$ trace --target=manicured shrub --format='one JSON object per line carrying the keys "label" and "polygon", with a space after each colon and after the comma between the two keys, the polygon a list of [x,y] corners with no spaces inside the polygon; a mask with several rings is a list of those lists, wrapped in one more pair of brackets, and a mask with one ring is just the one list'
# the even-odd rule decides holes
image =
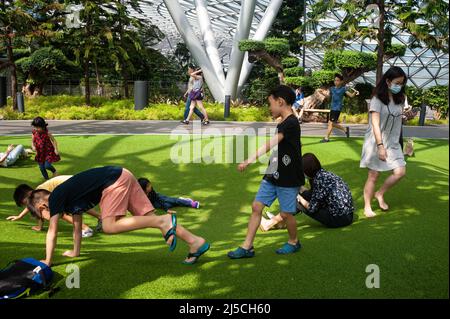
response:
{"label": "manicured shrub", "polygon": [[284,71],[286,76],[291,77],[304,76],[304,68],[302,67],[293,67],[289,68],[285,68]]}
{"label": "manicured shrub", "polygon": [[291,57],[286,57],[282,59],[282,63],[284,69],[289,68],[297,67],[299,63],[299,59],[295,57],[293,57],[289,56]]}

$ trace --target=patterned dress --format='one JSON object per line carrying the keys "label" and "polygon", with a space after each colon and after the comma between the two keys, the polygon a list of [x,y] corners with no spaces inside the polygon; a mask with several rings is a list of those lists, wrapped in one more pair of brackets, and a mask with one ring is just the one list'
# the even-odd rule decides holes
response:
{"label": "patterned dress", "polygon": [[39,163],[43,163],[46,161],[52,163],[60,161],[60,156],[55,154],[55,150],[53,145],[51,142],[50,137],[48,131],[41,131],[33,130],[32,135],[33,142],[36,148],[36,152],[35,161]]}
{"label": "patterned dress", "polygon": [[309,209],[308,209],[312,214],[322,208],[327,209],[331,216],[340,216],[353,214],[354,210],[352,195],[348,186],[340,177],[330,172],[323,169],[320,169],[313,178],[312,193]]}

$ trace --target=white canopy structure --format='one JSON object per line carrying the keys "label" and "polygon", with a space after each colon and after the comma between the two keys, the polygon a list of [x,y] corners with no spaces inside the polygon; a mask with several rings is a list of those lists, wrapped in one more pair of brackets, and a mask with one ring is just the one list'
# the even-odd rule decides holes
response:
{"label": "white canopy structure", "polygon": [[[226,94],[234,99],[242,86],[246,81],[251,70],[251,64],[247,62],[246,54],[238,50],[238,42],[243,39],[263,40],[269,31],[283,0],[142,0],[141,5],[144,15],[162,30],[168,37],[157,47],[162,51],[170,51],[175,49],[175,44],[181,41],[185,42],[193,57],[203,70],[205,79],[212,94],[217,101],[224,101]],[[404,57],[399,57],[392,59],[385,63],[385,69],[394,64],[405,69],[409,77],[410,83],[420,88],[437,85],[448,85],[449,63],[448,54],[427,49],[416,49],[408,48]],[[308,68],[317,69],[321,68],[324,51],[315,49],[307,49],[305,65]],[[366,41],[348,43],[346,49],[369,52],[374,52],[377,44]],[[346,13],[336,11],[330,13],[320,24],[329,26],[338,26]],[[394,41],[408,46],[411,40],[410,35],[397,29],[393,29]],[[366,81],[375,83],[375,72],[369,72],[362,78]],[[307,33],[307,38],[315,37],[316,33]],[[307,7],[315,0],[307,0]],[[315,32],[320,32],[320,28]]]}
{"label": "white canopy structure", "polygon": [[176,42],[183,40],[196,61],[202,69],[205,79],[212,94],[217,101],[223,102],[227,94],[233,99],[238,95],[238,85],[242,86],[246,82],[251,70],[251,64],[247,62],[246,54],[238,49],[239,40],[247,39],[264,40],[282,4],[282,0],[244,0],[240,1],[232,0],[215,1],[199,0],[156,0],[154,1],[142,1],[141,6],[145,16],[161,29],[166,34],[167,38],[160,46],[161,50],[173,49]]}

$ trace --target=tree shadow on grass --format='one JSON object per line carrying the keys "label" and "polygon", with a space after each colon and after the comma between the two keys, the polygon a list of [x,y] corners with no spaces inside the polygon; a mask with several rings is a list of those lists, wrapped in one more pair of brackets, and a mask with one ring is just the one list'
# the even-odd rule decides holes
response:
{"label": "tree shadow on grass", "polygon": [[[80,265],[82,273],[82,290],[62,290],[58,298],[251,298],[352,297],[407,297],[440,296],[445,289],[445,276],[448,265],[448,245],[442,239],[448,238],[448,202],[448,170],[421,160],[419,151],[414,161],[409,161],[407,177],[385,196],[391,207],[391,212],[382,213],[375,219],[361,218],[350,227],[328,230],[306,216],[298,216],[298,234],[304,248],[298,253],[290,256],[278,256],[273,251],[288,239],[285,231],[258,232],[255,240],[256,258],[243,260],[228,260],[226,252],[235,248],[244,240],[252,201],[261,178],[256,164],[243,174],[237,173],[236,164],[190,164],[178,165],[171,162],[165,152],[170,145],[157,154],[145,154],[143,150],[128,153],[126,160],[132,164],[131,168],[136,177],[145,176],[153,181],[157,190],[169,196],[188,195],[203,202],[200,210],[177,208],[179,223],[211,242],[211,250],[193,266],[180,265],[188,249],[182,242],[174,253],[169,254],[160,233],[156,230],[114,235],[100,235],[84,241]],[[353,156],[359,154],[361,145],[358,141],[339,145],[347,152],[331,154],[328,145],[312,145],[307,147],[313,152],[318,153],[324,167],[342,177],[350,185],[358,214],[362,216],[362,190],[368,171],[359,168],[359,158]],[[365,288],[366,266],[373,263],[379,264],[383,272],[385,289],[376,291]],[[92,149],[90,155],[102,161],[111,162],[122,160],[122,156],[102,156]],[[36,246],[19,243],[30,255],[43,250],[44,244]],[[13,244],[0,244],[0,251],[12,256],[16,253]],[[69,247],[70,232],[64,232],[64,245]],[[164,159],[149,165],[153,156]],[[416,185],[425,185],[424,189],[418,189]],[[57,262],[67,259],[58,256]]]}

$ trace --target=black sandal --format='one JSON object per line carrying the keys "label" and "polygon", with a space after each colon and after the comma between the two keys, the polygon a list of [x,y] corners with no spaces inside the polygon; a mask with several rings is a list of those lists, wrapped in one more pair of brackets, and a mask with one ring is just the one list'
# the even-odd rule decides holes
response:
{"label": "black sandal", "polygon": [[189,121],[186,120],[183,120],[179,122],[187,125],[189,124]]}
{"label": "black sandal", "polygon": [[201,123],[204,125],[206,125],[210,124],[209,120],[205,120]]}

